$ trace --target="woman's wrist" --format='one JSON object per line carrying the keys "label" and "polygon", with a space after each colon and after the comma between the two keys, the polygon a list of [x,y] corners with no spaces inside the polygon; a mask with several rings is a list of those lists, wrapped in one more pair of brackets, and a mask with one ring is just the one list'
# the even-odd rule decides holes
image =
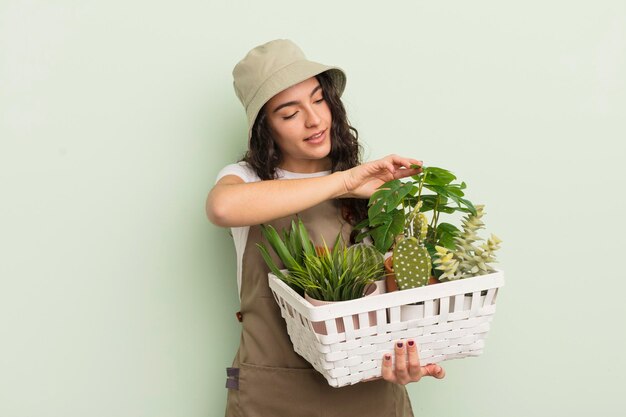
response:
{"label": "woman's wrist", "polygon": [[346,181],[346,175],[348,175],[346,171],[336,171],[329,176],[333,178],[335,191],[332,198],[349,198],[350,194],[347,188]]}

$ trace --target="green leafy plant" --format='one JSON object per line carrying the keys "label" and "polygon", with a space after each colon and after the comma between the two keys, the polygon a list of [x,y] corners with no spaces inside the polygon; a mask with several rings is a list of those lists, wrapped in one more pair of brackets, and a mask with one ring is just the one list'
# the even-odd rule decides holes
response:
{"label": "green leafy plant", "polygon": [[[304,270],[304,260],[307,256],[312,256],[316,254],[315,248],[304,225],[299,218],[298,222],[292,221],[290,230],[283,230],[282,237],[274,227],[270,225],[261,225],[262,232],[265,238],[278,256],[286,268],[291,271],[300,271]],[[299,287],[290,282],[290,277],[282,272],[275,264],[267,249],[263,243],[258,243],[257,245],[264,260],[269,267],[272,273],[287,283]]]}
{"label": "green leafy plant", "polygon": [[[422,167],[422,172],[414,176],[408,181],[392,180],[382,185],[370,198],[368,212],[368,218],[356,226],[360,229],[367,228],[367,230],[357,236],[357,240],[361,240],[368,235],[372,237],[375,247],[382,253],[387,252],[395,242],[396,236],[402,235],[410,237],[415,235],[415,222],[420,213],[432,212],[431,220],[427,227],[427,232],[423,242],[431,255],[436,253],[435,246],[440,245],[450,249],[454,249],[454,238],[459,230],[452,224],[439,221],[442,213],[451,214],[458,211],[475,214],[476,210],[471,202],[464,197],[465,183],[452,183],[457,177],[449,171],[436,167]],[[435,194],[426,194],[424,190],[430,190]]]}
{"label": "green leafy plant", "polygon": [[303,223],[299,219],[297,224],[293,221],[290,231],[284,231],[282,236],[271,226],[262,226],[262,230],[265,237],[274,251],[285,265],[287,272],[283,272],[275,263],[264,244],[257,244],[265,261],[272,273],[302,294],[306,293],[313,298],[324,301],[343,301],[362,297],[366,288],[382,275],[382,262],[378,262],[378,258],[373,261],[363,261],[363,252],[346,246],[341,238],[341,232],[337,236],[333,246],[330,250],[325,241],[321,250],[316,250]]}
{"label": "green leafy plant", "polygon": [[[441,277],[458,276],[452,271],[454,259],[459,261],[459,266],[464,262],[462,271],[482,271],[481,263],[477,263],[476,255],[489,260],[495,259],[492,252],[498,248],[493,237],[484,248],[465,247],[473,242],[471,235],[463,236],[471,230],[466,225],[463,233],[451,223],[442,221],[441,215],[459,212],[467,213],[474,222],[479,214],[476,207],[465,196],[466,182],[455,183],[456,176],[446,169],[435,167],[422,167],[422,171],[407,181],[393,180],[382,185],[370,198],[367,219],[355,226],[361,232],[357,237],[357,242],[370,235],[376,248],[382,253],[393,249],[395,278],[400,289],[426,285],[430,276]],[[452,253],[444,263],[441,257]],[[425,214],[430,213],[430,222]]]}

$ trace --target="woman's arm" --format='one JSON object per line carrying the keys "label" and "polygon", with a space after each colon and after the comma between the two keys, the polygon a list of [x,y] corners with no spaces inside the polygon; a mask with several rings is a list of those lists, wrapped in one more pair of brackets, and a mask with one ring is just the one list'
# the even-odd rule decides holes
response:
{"label": "woman's arm", "polygon": [[228,175],[220,179],[208,195],[206,209],[209,220],[218,226],[227,227],[235,227],[259,224],[302,211],[326,200],[338,197],[345,194],[342,176],[340,171],[327,176],[298,179],[270,180],[249,183],[245,183],[242,179],[234,175]]}
{"label": "woman's arm", "polygon": [[329,199],[343,197],[369,198],[376,188],[389,180],[417,174],[420,170],[407,168],[412,164],[421,165],[421,161],[391,155],[378,160],[362,164],[349,170],[336,172],[327,176],[298,179],[270,180],[250,183],[246,183],[240,178],[234,175],[228,175],[220,179],[208,195],[206,203],[206,212],[210,222],[223,227],[238,227],[259,224],[296,213]]}

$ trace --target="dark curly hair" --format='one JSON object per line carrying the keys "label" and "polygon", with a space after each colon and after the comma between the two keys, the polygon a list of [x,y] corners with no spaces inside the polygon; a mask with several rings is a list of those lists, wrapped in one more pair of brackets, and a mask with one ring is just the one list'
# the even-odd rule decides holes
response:
{"label": "dark curly hair", "polygon": [[[362,148],[358,141],[358,131],[349,124],[345,108],[329,75],[324,72],[315,76],[322,88],[323,96],[329,106],[332,117],[331,134],[332,142],[329,157],[331,161],[331,172],[346,170],[361,164]],[[266,110],[264,106],[258,114],[252,129],[249,148],[241,160],[246,162],[262,180],[277,179],[276,169],[282,160],[282,155],[272,136],[267,119]],[[367,199],[341,198],[339,202],[343,218],[353,225],[364,219],[367,215]]]}

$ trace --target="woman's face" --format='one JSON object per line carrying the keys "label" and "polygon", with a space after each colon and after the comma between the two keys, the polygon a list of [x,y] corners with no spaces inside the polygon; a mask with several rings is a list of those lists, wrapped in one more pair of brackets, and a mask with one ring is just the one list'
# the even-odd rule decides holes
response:
{"label": "woman's face", "polygon": [[265,106],[269,126],[276,143],[281,150],[283,157],[280,167],[286,170],[296,172],[313,172],[330,169],[330,161],[328,157],[331,149],[331,139],[330,135],[332,118],[330,109],[322,94],[322,88],[316,77],[312,77],[279,93],[270,99]]}

